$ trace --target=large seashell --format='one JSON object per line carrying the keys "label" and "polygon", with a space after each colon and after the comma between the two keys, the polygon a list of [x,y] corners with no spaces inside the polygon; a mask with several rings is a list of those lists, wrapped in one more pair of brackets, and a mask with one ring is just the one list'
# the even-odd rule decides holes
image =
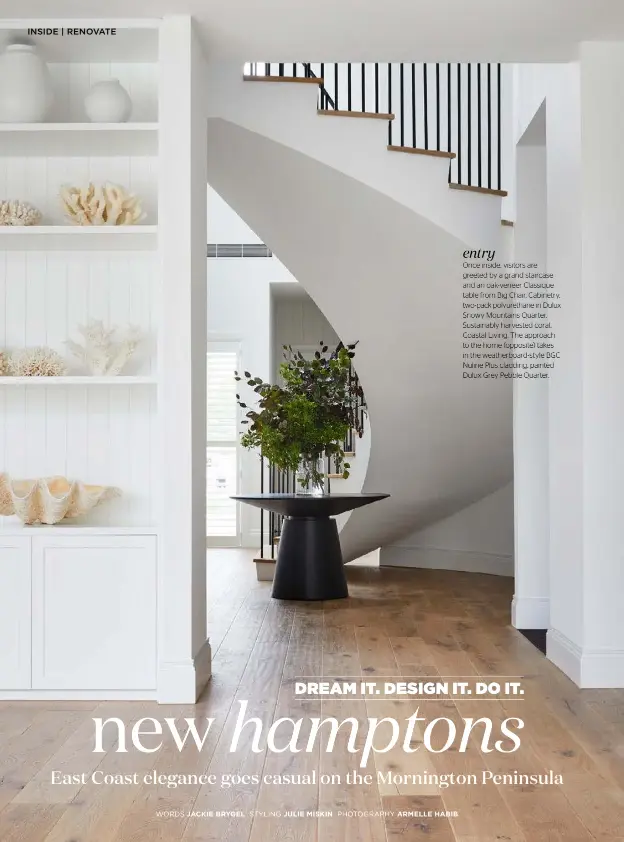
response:
{"label": "large seashell", "polygon": [[121,495],[120,489],[104,486],[86,485],[79,481],[71,481],[63,477],[51,477],[32,480],[11,480],[7,474],[0,474],[0,515],[15,515],[25,524],[41,523],[50,525],[57,523],[66,518],[73,518],[85,514],[101,502]]}

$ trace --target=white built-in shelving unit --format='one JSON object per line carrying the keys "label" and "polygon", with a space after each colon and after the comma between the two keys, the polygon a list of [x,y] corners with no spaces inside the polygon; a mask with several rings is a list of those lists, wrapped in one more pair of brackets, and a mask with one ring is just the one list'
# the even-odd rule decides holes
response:
{"label": "white built-in shelving unit", "polygon": [[[0,637],[10,645],[0,647],[0,698],[56,696],[60,698],[101,697],[149,697],[156,685],[157,497],[159,353],[161,274],[158,252],[159,21],[115,21],[115,37],[81,38],[46,36],[35,39],[50,69],[56,101],[46,124],[0,124],[0,197],[26,200],[42,210],[42,224],[28,228],[0,227],[0,350],[46,345],[65,355],[69,374],[56,378],[0,377],[0,470],[15,478],[62,475],[88,483],[119,487],[122,494],[78,520],[47,527],[24,527],[14,518],[0,518]],[[60,185],[114,182],[141,196],[146,215],[142,225],[118,227],[79,227],[66,223],[58,197]],[[90,377],[64,346],[65,339],[78,339],[77,326],[99,318],[108,326],[137,325],[146,337],[120,377]],[[118,78],[134,101],[130,121],[121,125],[87,123],[82,101],[92,84],[105,78]],[[30,26],[72,26],[72,21],[29,21],[2,22],[0,46]]]}

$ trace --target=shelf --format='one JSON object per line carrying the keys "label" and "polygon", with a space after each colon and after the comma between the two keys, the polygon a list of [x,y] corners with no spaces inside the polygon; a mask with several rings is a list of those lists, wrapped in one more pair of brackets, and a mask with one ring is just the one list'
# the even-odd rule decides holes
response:
{"label": "shelf", "polygon": [[45,377],[28,377],[9,376],[0,378],[0,386],[28,386],[51,387],[82,386],[122,386],[145,385],[156,385],[158,378],[150,376],[115,376],[111,377],[99,376],[67,376]]}
{"label": "shelf", "polygon": [[24,227],[14,226],[0,226],[0,250],[116,250],[154,250],[157,246],[157,225],[138,225],[121,226],[76,226],[70,225],[28,226]]}
{"label": "shelf", "polygon": [[14,522],[4,525],[0,522],[0,539],[11,537],[28,536],[48,536],[55,535],[59,536],[80,535],[102,536],[149,535],[158,534],[158,528],[154,526],[140,527],[125,527],[73,525],[69,522],[55,525],[24,525]]}
{"label": "shelf", "polygon": [[0,154],[22,157],[32,155],[50,157],[84,157],[125,155],[126,156],[155,156],[158,152],[158,122],[101,123],[81,122],[45,122],[43,123],[0,123]]}

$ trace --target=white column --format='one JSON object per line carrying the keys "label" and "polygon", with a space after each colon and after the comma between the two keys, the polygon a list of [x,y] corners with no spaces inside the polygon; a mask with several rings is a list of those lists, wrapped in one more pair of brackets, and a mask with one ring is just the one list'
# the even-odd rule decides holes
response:
{"label": "white column", "polygon": [[193,703],[210,675],[210,647],[206,633],[206,490],[205,469],[206,423],[206,350],[207,346],[206,287],[206,186],[207,180],[205,99],[203,92],[206,65],[189,16],[165,16],[160,36],[159,171],[159,230],[163,280],[159,407],[162,424],[162,471],[163,493],[159,555],[159,631],[158,700],[163,703]]}
{"label": "white column", "polygon": [[[518,629],[549,629],[548,424],[548,381],[515,380],[513,386],[514,418],[514,549],[515,587],[512,605],[512,624]],[[545,135],[539,135],[544,113],[538,112],[516,148],[516,222],[514,232],[514,259],[521,263],[538,263],[541,269],[546,269],[546,158]]]}
{"label": "white column", "polygon": [[[569,266],[568,285],[560,329],[565,361],[551,385],[550,419],[551,477],[551,629],[548,636],[548,656],[581,687],[624,687],[624,624],[622,620],[622,598],[624,594],[624,554],[621,525],[624,508],[624,373],[621,344],[624,285],[622,281],[621,223],[624,218],[624,102],[621,95],[621,81],[624,76],[624,45],[616,43],[582,44],[578,69],[580,84],[558,92],[564,99],[568,137],[560,137],[552,157],[558,183],[556,207],[549,208],[549,223],[559,210],[564,215],[556,232],[559,276]],[[559,149],[573,150],[568,161],[560,160]],[[576,139],[576,154],[569,143],[569,133]],[[568,100],[580,94],[580,106]],[[551,177],[549,136],[549,188]]]}

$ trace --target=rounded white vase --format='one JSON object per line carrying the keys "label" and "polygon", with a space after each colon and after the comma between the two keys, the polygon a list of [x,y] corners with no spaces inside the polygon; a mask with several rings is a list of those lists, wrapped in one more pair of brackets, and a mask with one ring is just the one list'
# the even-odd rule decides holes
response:
{"label": "rounded white vase", "polygon": [[91,88],[84,101],[86,113],[91,122],[111,123],[116,122],[127,122],[132,109],[132,102],[130,96],[117,79],[111,79],[95,83]]}
{"label": "rounded white vase", "polygon": [[0,123],[32,123],[44,121],[52,104],[53,94],[51,81],[47,65],[33,45],[16,43],[8,45],[0,55]]}

